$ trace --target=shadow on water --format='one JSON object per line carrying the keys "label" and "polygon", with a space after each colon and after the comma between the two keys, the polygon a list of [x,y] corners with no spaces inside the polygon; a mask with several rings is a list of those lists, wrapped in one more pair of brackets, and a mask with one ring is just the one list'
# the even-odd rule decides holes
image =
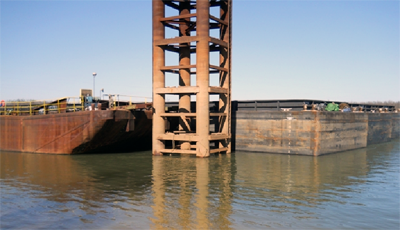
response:
{"label": "shadow on water", "polygon": [[146,156],[151,152],[136,154],[115,154],[67,155],[53,155],[7,152],[2,152],[0,156],[1,161],[0,178],[4,180],[15,180],[26,185],[31,185],[38,189],[50,189],[54,190],[53,196],[48,198],[56,201],[63,200],[63,195],[67,195],[71,191],[86,191],[84,199],[98,201],[102,201],[109,194],[121,192],[143,193],[151,187],[151,157]]}
{"label": "shadow on water", "polygon": [[[2,184],[2,197],[1,204],[3,208],[1,218],[1,227],[21,228],[26,227],[52,228],[78,226],[85,223],[89,227],[99,228],[103,227],[99,223],[112,217],[105,216],[101,219],[101,214],[108,213],[112,209],[124,209],[124,205],[139,201],[143,204],[147,191],[151,190],[152,180],[152,165],[151,152],[116,154],[68,155],[53,155],[7,152],[1,152],[0,157],[1,164],[0,177]],[[48,216],[56,215],[59,220],[54,223],[49,222]],[[40,222],[47,223],[44,225],[36,225]],[[25,196],[25,200],[20,200],[20,196]],[[12,225],[7,225],[9,220]],[[42,214],[36,214],[41,210]],[[21,217],[26,219],[21,221]]]}
{"label": "shadow on water", "polygon": [[[80,155],[66,156],[1,152],[0,157],[1,162],[0,177],[2,186],[1,203],[2,209],[1,220],[2,228],[56,228],[60,227],[73,228],[151,228],[160,229],[183,228],[197,229],[264,228],[308,228],[385,227],[389,228],[398,227],[398,200],[389,197],[399,197],[399,160],[400,142],[391,142],[362,149],[317,157],[240,152],[229,155],[218,155],[205,159],[190,157],[171,156],[153,157],[150,151],[136,153]],[[385,219],[384,225],[375,219],[379,212]],[[360,215],[364,218],[361,222],[354,222]],[[385,194],[380,193],[381,188],[385,189]],[[370,206],[380,208],[371,210]]]}

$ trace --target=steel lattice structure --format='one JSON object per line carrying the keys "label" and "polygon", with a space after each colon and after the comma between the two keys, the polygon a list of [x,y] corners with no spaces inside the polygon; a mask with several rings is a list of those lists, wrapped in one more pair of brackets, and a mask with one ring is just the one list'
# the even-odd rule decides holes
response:
{"label": "steel lattice structure", "polygon": [[[153,155],[161,155],[167,153],[196,154],[197,157],[208,157],[211,153],[231,152],[231,27],[231,0],[200,0],[196,1],[182,0],[153,0],[153,104],[154,108],[153,119]],[[165,102],[167,94],[179,95],[179,108],[175,111],[166,111]],[[179,57],[179,65],[165,66],[167,52],[177,53]],[[166,87],[166,73],[171,73],[180,78],[177,87]],[[219,95],[219,104],[215,111],[210,111],[210,95]],[[219,63],[210,63],[210,55],[213,51],[219,53]],[[219,86],[210,86],[210,76],[218,76]],[[166,38],[166,29],[176,31],[177,37]],[[219,30],[219,37],[210,36],[210,30]],[[166,16],[166,10],[176,12],[174,16]],[[219,12],[219,15],[210,15],[211,8],[215,12]],[[195,84],[190,80],[195,78]],[[210,126],[210,120],[214,123]]]}

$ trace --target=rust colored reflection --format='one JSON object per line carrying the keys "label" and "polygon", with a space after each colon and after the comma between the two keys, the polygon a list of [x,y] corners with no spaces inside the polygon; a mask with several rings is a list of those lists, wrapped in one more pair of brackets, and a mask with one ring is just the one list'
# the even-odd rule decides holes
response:
{"label": "rust colored reflection", "polygon": [[[232,213],[231,198],[232,200],[232,190],[231,186],[232,178],[232,166],[231,158],[226,157],[216,160],[205,159],[189,157],[153,157],[153,178],[152,195],[154,204],[152,207],[154,217],[151,218],[153,229],[229,229],[232,223],[230,222],[229,217]],[[218,184],[219,190],[211,190],[210,185],[215,185]],[[213,196],[210,197],[211,192]]]}

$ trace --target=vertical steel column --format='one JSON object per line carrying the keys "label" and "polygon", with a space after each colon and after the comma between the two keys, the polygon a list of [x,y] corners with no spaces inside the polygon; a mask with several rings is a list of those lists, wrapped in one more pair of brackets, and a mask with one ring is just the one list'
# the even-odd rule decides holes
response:
{"label": "vertical steel column", "polygon": [[[219,105],[219,112],[228,114],[219,118],[219,122],[220,126],[218,131],[224,134],[229,135],[231,134],[230,126],[231,120],[231,97],[230,93],[231,87],[231,71],[230,66],[231,62],[230,53],[231,35],[230,20],[230,8],[231,0],[227,0],[225,1],[221,1],[220,10],[220,19],[228,25],[221,25],[220,32],[220,40],[226,42],[228,45],[228,47],[220,47],[220,67],[225,68],[229,71],[225,72],[226,71],[220,71],[220,76],[219,80],[220,86],[221,87],[229,90],[227,94],[220,94]],[[227,153],[231,153],[231,142],[229,137],[229,139],[221,141],[219,145],[220,148],[226,147],[228,148]]]}
{"label": "vertical steel column", "polygon": [[[179,50],[179,66],[190,66],[190,43],[180,43],[181,46]],[[179,112],[186,113],[190,113],[191,110],[190,105],[190,94],[180,94],[179,97]],[[190,86],[190,67],[185,69],[179,69],[179,86]],[[179,12],[181,16],[186,14],[190,14],[190,2],[179,2]],[[179,24],[179,36],[181,37],[186,36],[190,36],[189,25],[187,24]],[[187,132],[191,131],[190,130],[190,126],[189,128],[181,118],[179,124],[179,130],[183,130]],[[185,19],[190,21],[190,18]]]}
{"label": "vertical steel column", "polygon": [[[196,1],[186,0],[153,0],[153,102],[154,106],[153,121],[153,154],[158,155],[171,153],[194,154],[198,157],[207,157],[212,153],[230,153],[231,149],[230,143],[231,137],[230,123],[231,119],[231,96],[231,60],[231,0],[200,0]],[[179,105],[176,112],[175,106],[171,111],[165,111],[165,95],[179,95]],[[165,71],[174,74],[179,73],[179,87],[165,87]],[[165,52],[174,52],[179,54],[179,65],[165,66]],[[219,112],[210,114],[210,94],[220,95]],[[220,117],[218,130],[210,131],[210,116]],[[219,86],[210,87],[210,72],[219,74]],[[180,32],[178,37],[165,38],[165,27]],[[210,64],[210,52],[219,51],[219,62]],[[190,95],[196,95],[196,113],[191,112]],[[179,15],[165,17],[165,6],[173,10],[177,10]],[[220,31],[219,39],[210,37],[210,29],[216,29]],[[210,7],[219,7],[219,15],[210,15]],[[196,51],[196,65],[192,65],[190,58],[193,51]],[[196,86],[191,86],[191,76],[196,73]],[[190,127],[190,119],[196,120],[196,127]],[[171,123],[166,134],[165,126],[166,119]],[[196,35],[191,37],[193,29],[197,30]],[[210,146],[210,141],[214,142],[218,145]],[[190,45],[196,41],[195,49]],[[197,72],[190,72],[195,68]]]}
{"label": "vertical steel column", "polygon": [[[186,66],[190,65],[190,43],[182,43],[179,51],[179,66]],[[179,97],[179,113],[191,113],[191,103],[190,94],[180,94]],[[190,68],[185,69],[179,69],[179,86],[190,86]],[[190,124],[191,123],[189,119],[180,117],[179,120],[179,130],[187,132],[191,131]],[[190,14],[190,2],[179,2],[179,11],[180,15]],[[188,23],[184,24],[179,24],[179,36],[181,37],[186,36],[190,36],[190,33]],[[181,142],[181,149],[190,150],[190,142]],[[190,17],[183,20],[190,20]]]}
{"label": "vertical steel column", "polygon": [[157,139],[158,136],[165,133],[165,124],[164,120],[160,114],[165,112],[165,95],[155,94],[156,89],[165,87],[165,74],[161,69],[165,64],[165,57],[163,48],[155,45],[155,41],[165,39],[165,33],[164,26],[160,20],[162,18],[164,18],[165,7],[162,0],[152,0],[153,18],[153,104],[154,110],[153,114],[152,141],[153,149],[152,147],[153,155],[162,155],[161,150],[165,148],[164,143],[160,140]]}
{"label": "vertical steel column", "polygon": [[196,77],[196,83],[199,88],[199,92],[196,97],[196,132],[199,137],[196,148],[196,157],[207,157],[210,155],[209,134],[209,123],[210,119],[209,108],[209,42],[209,1],[199,0],[197,3],[197,26],[196,31],[198,39],[196,50],[196,66],[197,70]]}

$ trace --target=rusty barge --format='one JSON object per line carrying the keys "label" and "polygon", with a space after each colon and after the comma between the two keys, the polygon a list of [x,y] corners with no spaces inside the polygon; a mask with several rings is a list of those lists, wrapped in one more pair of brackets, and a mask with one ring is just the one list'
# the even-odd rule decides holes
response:
{"label": "rusty barge", "polygon": [[[382,105],[358,103],[351,103],[339,101],[332,101],[301,99],[286,99],[284,100],[266,100],[232,101],[232,121],[231,125],[232,139],[232,151],[238,151],[275,153],[297,155],[317,156],[365,147],[369,145],[400,139],[400,111],[392,105]],[[349,112],[339,111],[325,111],[324,106],[330,103],[340,104],[345,103],[349,106]],[[172,132],[170,127],[176,127],[180,124],[178,119],[171,116],[167,120],[166,132]],[[218,117],[210,119],[210,133],[214,132],[220,126]],[[166,103],[170,114],[180,109],[178,102],[172,103]],[[210,102],[210,112],[218,112],[219,102]],[[174,146],[179,153],[179,145],[170,142],[168,147]],[[196,111],[193,103],[191,110]],[[178,136],[175,140],[179,140]]]}
{"label": "rusty barge", "polygon": [[236,151],[264,152],[297,155],[317,156],[361,148],[374,144],[386,142],[400,138],[400,110],[390,105],[382,105],[351,103],[346,103],[350,108],[350,112],[328,112],[317,105],[325,105],[333,102],[337,104],[344,103],[339,101],[331,101],[291,99],[293,100],[270,100],[248,101],[238,101],[233,103],[232,117],[233,145]]}
{"label": "rusty barge", "polygon": [[[367,145],[389,141],[400,137],[400,113],[392,106],[360,104],[349,104],[353,112],[329,112],[323,111],[314,105],[328,104],[326,100],[291,100],[232,101],[232,150],[241,151],[264,152],[287,154],[312,155],[316,156],[353,149],[366,147]],[[9,151],[60,154],[103,153],[125,152],[139,150],[150,150],[152,145],[152,121],[153,109],[152,104],[148,103],[135,104],[123,103],[113,109],[106,110],[102,107],[98,110],[84,111],[80,104],[68,104],[64,98],[56,101],[45,103],[41,106],[30,106],[35,109],[24,109],[24,106],[9,105],[8,110],[3,107],[0,111],[9,111],[0,117],[0,151]],[[170,133],[180,124],[178,119],[172,115],[165,119],[165,131]],[[174,115],[179,108],[178,102],[167,102],[165,112]],[[219,119],[213,117],[210,121],[210,133],[214,132],[219,126]],[[218,102],[210,102],[209,107],[212,112],[217,111],[219,107]],[[174,150],[180,150],[179,144],[169,141],[167,146]],[[195,104],[191,103],[191,110],[196,111]]]}
{"label": "rusty barge", "polygon": [[0,117],[0,151],[10,151],[40,153],[55,154],[68,154],[91,153],[114,152],[141,150],[148,149],[151,145],[151,133],[152,119],[151,104],[137,104],[129,106],[118,107],[110,110],[102,109],[100,104],[99,110],[84,111],[77,106],[69,104],[63,99],[47,103],[40,106],[13,105],[13,110],[9,104],[9,110],[3,108],[3,113]]}

